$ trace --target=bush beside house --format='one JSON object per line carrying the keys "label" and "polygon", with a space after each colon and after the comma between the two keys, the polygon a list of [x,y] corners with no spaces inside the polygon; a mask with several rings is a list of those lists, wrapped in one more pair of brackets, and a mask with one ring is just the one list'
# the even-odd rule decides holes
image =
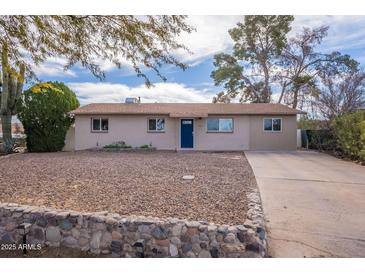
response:
{"label": "bush beside house", "polygon": [[338,150],[344,155],[351,157],[351,158],[365,162],[365,111],[359,111],[354,113],[343,115],[335,118],[332,124],[335,137],[336,137]]}
{"label": "bush beside house", "polygon": [[69,112],[79,107],[79,103],[74,92],[61,82],[47,82],[34,85],[29,89],[24,92],[19,103],[19,112],[18,116],[23,125],[26,136],[27,148],[29,152],[50,152],[62,150],[65,144],[65,138],[67,131],[74,121]]}
{"label": "bush beside house", "polygon": [[321,121],[304,119],[298,122],[298,128],[302,129],[305,133],[304,135],[307,142],[303,142],[305,147],[306,146],[311,149],[316,149],[322,151],[328,151],[340,156],[363,162],[365,162],[365,111],[359,111],[338,116],[330,121]]}
{"label": "bush beside house", "polygon": [[123,141],[118,141],[120,142],[115,142],[111,144],[107,145],[106,144],[103,148],[104,151],[140,151],[138,150],[147,151],[152,151],[156,150],[156,148],[152,146],[152,142],[150,145],[146,144],[144,144],[138,147],[134,147],[134,148],[130,145],[127,144]]}
{"label": "bush beside house", "polygon": [[337,142],[332,130],[330,129],[317,129],[315,130],[306,130],[306,134],[308,142],[308,148],[310,149],[314,149],[322,151],[335,151],[337,146]]}

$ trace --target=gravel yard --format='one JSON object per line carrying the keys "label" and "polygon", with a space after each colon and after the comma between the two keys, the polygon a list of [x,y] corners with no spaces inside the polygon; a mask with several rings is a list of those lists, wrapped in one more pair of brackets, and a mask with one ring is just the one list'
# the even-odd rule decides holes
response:
{"label": "gravel yard", "polygon": [[[107,152],[83,151],[82,152],[36,153],[17,154],[10,157],[0,157],[0,201],[59,208],[81,211],[105,211],[114,212],[124,215],[137,215],[161,217],[173,217],[213,222],[219,224],[238,224],[244,221],[247,207],[246,196],[246,191],[256,184],[252,171],[243,153],[212,153],[192,152],[180,153],[159,151],[155,152]],[[183,175],[194,175],[195,179],[191,181],[182,180]]]}

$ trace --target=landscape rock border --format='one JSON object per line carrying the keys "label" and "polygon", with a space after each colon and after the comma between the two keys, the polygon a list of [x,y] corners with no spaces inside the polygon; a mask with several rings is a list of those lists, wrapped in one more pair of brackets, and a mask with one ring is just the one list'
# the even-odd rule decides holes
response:
{"label": "landscape rock border", "polygon": [[0,242],[22,244],[22,231],[17,227],[23,223],[31,223],[30,231],[27,237],[27,243],[31,245],[37,245],[57,247],[68,247],[112,257],[171,257],[208,258],[229,257],[233,258],[244,257],[265,257],[267,253],[266,233],[258,189],[253,189],[248,196],[249,202],[249,210],[247,214],[247,220],[241,225],[220,225],[204,222],[190,221],[172,218],[162,219],[153,217],[133,216],[122,216],[118,214],[103,212],[84,213],[80,212],[59,210],[51,208],[20,205],[12,203],[0,203]]}

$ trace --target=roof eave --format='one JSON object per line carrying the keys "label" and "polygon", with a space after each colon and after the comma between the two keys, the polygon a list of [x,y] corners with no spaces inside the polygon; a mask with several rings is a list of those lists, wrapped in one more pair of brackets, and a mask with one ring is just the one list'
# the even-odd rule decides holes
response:
{"label": "roof eave", "polygon": [[156,113],[136,113],[130,112],[132,113],[118,112],[79,112],[71,111],[70,114],[77,115],[167,115],[172,118],[187,117],[205,117],[217,115],[288,115],[307,114],[307,113],[303,111],[289,112],[291,113],[285,112],[269,112],[247,113],[228,113],[230,112],[222,113]]}

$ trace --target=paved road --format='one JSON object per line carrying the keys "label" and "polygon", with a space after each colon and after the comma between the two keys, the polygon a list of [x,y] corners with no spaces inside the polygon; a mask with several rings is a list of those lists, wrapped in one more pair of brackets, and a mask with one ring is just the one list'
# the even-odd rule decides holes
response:
{"label": "paved road", "polygon": [[365,257],[365,167],[349,162],[343,161],[321,153],[306,151],[280,152],[259,152],[251,151],[246,153],[247,158],[254,171],[261,194],[263,206],[268,228],[269,254],[274,257]]}

